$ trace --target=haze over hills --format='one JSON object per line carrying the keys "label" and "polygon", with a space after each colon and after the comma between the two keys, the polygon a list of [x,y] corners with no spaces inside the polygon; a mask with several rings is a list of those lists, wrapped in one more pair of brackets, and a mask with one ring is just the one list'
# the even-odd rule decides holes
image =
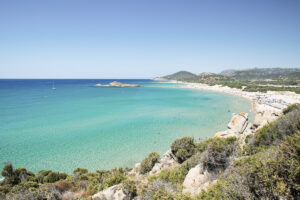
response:
{"label": "haze over hills", "polygon": [[220,75],[228,76],[233,77],[238,79],[247,80],[269,79],[287,78],[292,77],[299,78],[300,76],[300,69],[294,68],[253,68],[255,69],[241,70],[225,70],[220,73]]}

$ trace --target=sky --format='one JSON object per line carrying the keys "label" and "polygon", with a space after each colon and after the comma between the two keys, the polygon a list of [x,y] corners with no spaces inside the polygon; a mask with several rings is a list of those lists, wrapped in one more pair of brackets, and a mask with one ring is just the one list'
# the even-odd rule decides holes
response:
{"label": "sky", "polygon": [[246,69],[256,67],[300,67],[300,0],[146,0],[34,0],[0,0],[0,78],[151,78],[173,73],[180,70],[187,70],[195,73],[208,72],[218,73],[226,69]]}

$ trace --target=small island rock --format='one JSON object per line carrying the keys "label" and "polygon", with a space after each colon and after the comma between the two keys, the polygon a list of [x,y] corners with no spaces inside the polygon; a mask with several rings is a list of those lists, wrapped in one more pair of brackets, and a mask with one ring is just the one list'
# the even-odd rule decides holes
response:
{"label": "small island rock", "polygon": [[140,85],[136,84],[126,84],[116,81],[114,81],[112,82],[107,85],[103,85],[99,83],[94,86],[98,87],[140,87]]}

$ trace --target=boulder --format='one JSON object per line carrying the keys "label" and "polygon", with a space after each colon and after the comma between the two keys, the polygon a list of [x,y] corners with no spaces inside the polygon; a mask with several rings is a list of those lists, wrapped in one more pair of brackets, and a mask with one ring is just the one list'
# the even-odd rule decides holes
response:
{"label": "boulder", "polygon": [[205,172],[201,166],[202,165],[197,165],[197,166],[189,170],[189,171],[183,183],[183,193],[189,193],[194,196],[198,194],[203,190],[205,190],[216,181],[211,177],[213,177],[206,169]]}
{"label": "boulder", "polygon": [[130,174],[140,174],[141,164],[142,163],[136,163],[133,168],[129,173]]}
{"label": "boulder", "polygon": [[275,112],[271,110],[264,110],[266,111],[261,111],[256,114],[253,125],[255,128],[259,128],[273,121],[279,117],[279,113]]}
{"label": "boulder", "polygon": [[122,184],[118,184],[110,187],[92,196],[92,200],[126,200],[127,198],[127,197],[124,193],[122,189]]}
{"label": "boulder", "polygon": [[237,115],[233,116],[233,117],[229,123],[227,127],[233,131],[233,132],[241,134],[242,133],[243,133],[248,124],[248,114],[243,112],[242,112]]}
{"label": "boulder", "polygon": [[246,129],[249,123],[248,122],[248,114],[243,112],[242,112],[238,114],[233,116],[231,120],[227,126],[228,129],[224,131],[217,132],[215,135],[216,138],[221,137],[225,137],[223,138],[230,137],[238,137],[245,132]]}
{"label": "boulder", "polygon": [[217,132],[214,137],[216,138],[223,137],[221,138],[232,137],[236,137],[237,136],[236,132],[233,131],[229,129],[228,130]]}
{"label": "boulder", "polygon": [[168,150],[161,158],[158,163],[156,163],[152,169],[149,174],[152,175],[160,173],[162,170],[166,169],[170,169],[174,168],[179,165],[175,157],[171,151],[172,150]]}

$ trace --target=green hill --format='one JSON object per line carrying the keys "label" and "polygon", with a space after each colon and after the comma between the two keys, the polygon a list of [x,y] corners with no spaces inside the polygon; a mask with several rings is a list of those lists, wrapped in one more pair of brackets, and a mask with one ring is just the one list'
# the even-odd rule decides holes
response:
{"label": "green hill", "polygon": [[242,89],[242,87],[244,91],[254,92],[258,91],[262,92],[273,91],[291,91],[300,94],[300,69],[294,68],[253,68],[255,69],[241,70],[227,70],[223,71],[219,74],[210,73],[208,72],[202,73],[198,75],[186,71],[182,71],[163,77],[165,79],[182,81],[196,83],[201,83],[211,85],[219,85]]}
{"label": "green hill", "polygon": [[197,75],[187,71],[180,71],[178,72],[177,72],[173,74],[162,77],[169,80],[178,80],[193,79],[197,77]]}

